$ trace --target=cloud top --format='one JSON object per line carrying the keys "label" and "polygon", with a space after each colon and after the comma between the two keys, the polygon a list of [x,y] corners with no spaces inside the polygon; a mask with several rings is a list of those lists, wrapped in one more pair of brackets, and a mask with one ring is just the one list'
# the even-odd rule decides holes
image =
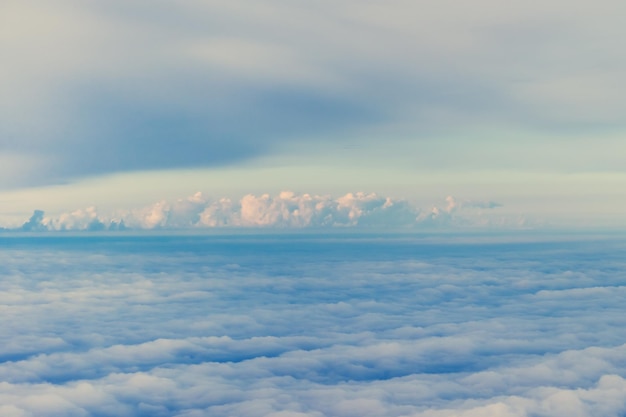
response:
{"label": "cloud top", "polygon": [[0,414],[11,417],[100,416],[332,417],[526,417],[533,416],[620,417],[626,412],[626,346],[624,338],[624,241],[614,239],[481,243],[388,236],[310,236],[66,236],[51,239],[5,238],[0,253],[0,304],[5,322],[0,338]]}
{"label": "cloud top", "polygon": [[259,195],[247,194],[237,201],[227,198],[209,199],[199,192],[187,198],[171,202],[164,200],[140,209],[121,210],[108,214],[100,214],[94,206],[54,216],[46,216],[42,210],[36,210],[30,219],[21,226],[21,231],[89,231],[134,229],[143,230],[166,229],[231,228],[315,229],[346,228],[396,229],[418,227],[457,226],[489,226],[494,224],[492,213],[500,204],[493,202],[461,201],[449,196],[445,205],[427,210],[422,209],[406,201],[364,192],[349,193],[337,198],[326,195],[299,194],[289,191],[284,191],[276,195],[265,194]]}

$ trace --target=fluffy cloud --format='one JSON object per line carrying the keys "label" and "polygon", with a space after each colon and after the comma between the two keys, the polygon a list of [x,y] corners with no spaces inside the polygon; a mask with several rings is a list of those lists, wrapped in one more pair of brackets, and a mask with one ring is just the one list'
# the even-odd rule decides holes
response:
{"label": "fluffy cloud", "polygon": [[69,236],[56,239],[6,238],[0,258],[0,305],[6,324],[0,338],[0,411],[6,416],[205,416],[390,416],[440,417],[619,416],[626,412],[626,345],[622,336],[624,299],[622,243],[610,240],[508,243],[443,241],[386,237],[269,236],[137,236],[117,237]]}
{"label": "fluffy cloud", "polygon": [[117,230],[129,228],[140,229],[172,229],[242,227],[247,228],[318,228],[353,227],[387,229],[438,226],[490,226],[496,218],[486,215],[486,211],[501,206],[493,202],[456,201],[452,196],[447,198],[445,207],[435,207],[430,211],[425,211],[404,201],[362,192],[350,193],[337,198],[284,191],[275,196],[265,194],[258,196],[250,194],[235,202],[227,198],[213,200],[206,198],[199,192],[190,197],[172,202],[162,201],[141,209],[120,211],[112,215],[100,215],[94,207],[62,214],[56,217],[48,217],[39,209],[20,229],[24,231]]}

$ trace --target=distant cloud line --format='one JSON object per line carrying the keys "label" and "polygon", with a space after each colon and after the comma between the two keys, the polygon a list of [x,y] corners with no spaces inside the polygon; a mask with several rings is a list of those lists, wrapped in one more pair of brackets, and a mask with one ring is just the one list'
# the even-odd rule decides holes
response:
{"label": "distant cloud line", "polygon": [[236,201],[227,198],[209,199],[199,192],[185,199],[169,202],[164,200],[140,209],[130,210],[121,210],[109,215],[100,214],[94,206],[59,215],[55,217],[46,215],[43,210],[35,210],[32,216],[21,227],[2,230],[33,232],[56,231],[105,231],[171,229],[216,228],[280,228],[284,229],[321,228],[391,228],[453,226],[487,226],[502,225],[501,219],[496,222],[488,212],[501,206],[501,204],[489,201],[461,201],[449,196],[444,206],[421,209],[405,201],[363,192],[348,193],[338,198],[307,194],[299,194],[289,191],[284,191],[275,196],[264,194],[258,196],[249,194]]}

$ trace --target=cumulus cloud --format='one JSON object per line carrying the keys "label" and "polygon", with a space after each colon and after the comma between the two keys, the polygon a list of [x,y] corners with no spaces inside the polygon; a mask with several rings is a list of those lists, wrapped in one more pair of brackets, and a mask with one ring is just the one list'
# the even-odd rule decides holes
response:
{"label": "cumulus cloud", "polygon": [[448,417],[459,416],[620,416],[626,412],[626,344],[620,329],[624,326],[623,243],[614,241],[550,241],[490,243],[394,238],[254,235],[250,236],[128,236],[124,238],[72,236],[56,239],[8,238],[0,255],[0,306],[6,323],[0,337],[0,411],[7,416],[139,416],[385,416]]}
{"label": "cumulus cloud", "polygon": [[438,206],[433,206],[430,211],[424,211],[419,215],[417,220],[425,225],[440,226],[453,224],[459,226],[479,225],[484,227],[489,226],[493,226],[499,223],[499,226],[514,225],[523,227],[526,222],[525,218],[511,219],[506,220],[501,218],[494,222],[494,218],[484,215],[486,210],[494,209],[502,206],[499,202],[487,201],[459,200],[449,195],[445,200],[446,205]]}
{"label": "cumulus cloud", "polygon": [[42,231],[47,229],[46,225],[43,221],[45,212],[41,210],[35,210],[33,214],[29,219],[29,220],[22,225],[22,230],[27,231]]}
{"label": "cumulus cloud", "polygon": [[410,228],[420,226],[488,226],[494,222],[494,217],[486,214],[486,210],[497,208],[500,204],[492,202],[458,201],[449,196],[445,207],[434,207],[429,213],[405,201],[363,192],[349,193],[337,198],[326,195],[299,194],[289,191],[284,191],[275,196],[247,194],[237,202],[227,198],[209,199],[199,192],[187,198],[169,202],[164,200],[140,209],[130,210],[118,210],[115,214],[101,215],[94,206],[51,217],[38,209],[20,229],[24,231],[76,231],[123,230],[127,228],[142,229],[238,228],[280,228],[284,229],[321,228],[368,228],[389,229]]}

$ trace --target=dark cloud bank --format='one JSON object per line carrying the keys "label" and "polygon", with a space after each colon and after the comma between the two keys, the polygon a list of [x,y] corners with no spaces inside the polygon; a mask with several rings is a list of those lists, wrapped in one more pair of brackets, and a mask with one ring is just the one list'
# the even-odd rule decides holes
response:
{"label": "dark cloud bank", "polygon": [[[3,31],[3,77],[0,81],[0,151],[4,156],[0,170],[0,187],[58,183],[76,178],[124,171],[222,166],[241,163],[313,141],[321,154],[339,142],[377,149],[378,141],[393,145],[400,136],[431,146],[447,137],[456,138],[435,152],[421,151],[411,155],[417,165],[453,168],[530,167],[582,169],[580,155],[585,155],[585,169],[605,168],[622,169],[623,160],[590,154],[587,142],[576,144],[570,133],[588,132],[596,143],[611,144],[602,134],[624,129],[623,70],[623,3],[612,0],[572,5],[568,2],[499,4],[486,0],[466,4],[397,2],[386,4],[350,0],[307,3],[184,0],[167,2],[110,0],[105,3],[58,0],[53,7],[45,0],[5,1],[0,5]],[[565,135],[556,146],[563,158],[540,158],[545,148],[534,148],[509,157],[519,140],[510,131],[549,138]],[[472,139],[502,129],[496,141],[506,145],[489,158],[494,144]]]}
{"label": "dark cloud bank", "polygon": [[504,243],[460,243],[374,236],[356,237],[255,236],[191,237],[51,237],[17,237],[0,239],[0,306],[3,315],[0,349],[0,411],[3,416],[411,416],[427,417],[460,416],[622,416],[626,411],[626,352],[623,307],[626,298],[624,244],[616,241]]}

